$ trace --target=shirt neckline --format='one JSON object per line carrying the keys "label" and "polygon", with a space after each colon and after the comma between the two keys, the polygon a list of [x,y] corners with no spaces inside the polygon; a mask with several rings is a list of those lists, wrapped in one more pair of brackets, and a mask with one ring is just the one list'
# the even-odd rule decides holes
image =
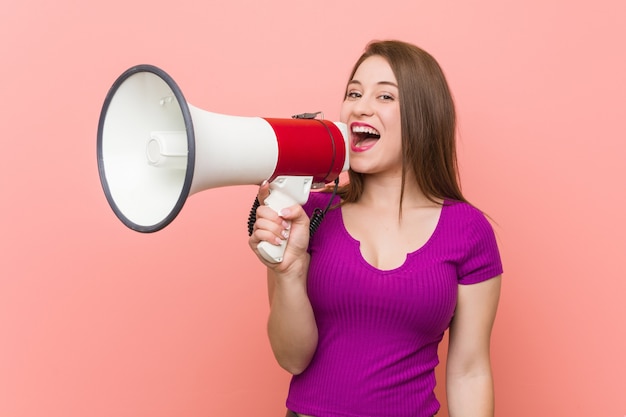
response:
{"label": "shirt neckline", "polygon": [[369,269],[379,273],[388,274],[396,272],[404,268],[410,258],[418,255],[427,249],[437,237],[442,226],[447,207],[451,205],[450,201],[444,199],[435,228],[425,243],[418,248],[406,254],[404,261],[396,267],[389,269],[379,269],[368,262],[364,257],[360,249],[360,241],[353,237],[347,229],[345,225],[343,214],[343,207],[339,206],[339,216],[342,232],[353,245],[353,247],[360,262],[365,265]]}

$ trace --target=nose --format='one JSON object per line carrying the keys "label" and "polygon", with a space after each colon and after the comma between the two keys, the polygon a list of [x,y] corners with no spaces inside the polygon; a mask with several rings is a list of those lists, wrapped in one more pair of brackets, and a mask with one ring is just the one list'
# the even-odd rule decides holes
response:
{"label": "nose", "polygon": [[353,111],[354,115],[359,116],[371,116],[374,112],[373,107],[371,101],[367,96],[363,96],[358,100],[354,102]]}

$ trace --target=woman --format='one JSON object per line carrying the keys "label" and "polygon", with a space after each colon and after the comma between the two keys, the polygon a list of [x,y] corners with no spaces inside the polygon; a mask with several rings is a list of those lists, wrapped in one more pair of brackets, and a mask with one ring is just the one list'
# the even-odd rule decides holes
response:
{"label": "woman", "polygon": [[[494,416],[493,384],[489,353],[490,337],[499,298],[502,267],[493,230],[483,214],[467,202],[459,188],[455,149],[455,108],[444,76],[437,62],[426,52],[413,45],[397,41],[371,42],[355,65],[346,88],[340,117],[351,133],[349,183],[341,187],[336,198],[329,193],[313,193],[304,207],[294,206],[277,213],[265,206],[257,208],[257,217],[249,243],[254,252],[260,240],[278,244],[288,237],[283,263],[265,263],[268,268],[268,288],[270,303],[268,330],[271,346],[279,364],[293,375],[287,400],[288,415],[323,417],[408,417],[433,416],[441,407],[434,394],[438,344],[449,327],[449,344],[446,375],[449,416]],[[312,238],[309,233],[309,217],[316,207],[325,207],[332,196],[335,203]],[[261,202],[268,194],[265,184],[259,191]]]}

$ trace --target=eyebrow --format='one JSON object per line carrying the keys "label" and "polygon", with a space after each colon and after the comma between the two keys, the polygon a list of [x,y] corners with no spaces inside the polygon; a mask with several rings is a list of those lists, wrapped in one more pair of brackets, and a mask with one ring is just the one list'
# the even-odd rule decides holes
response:
{"label": "eyebrow", "polygon": [[[398,88],[398,86],[396,83],[389,81],[380,81],[375,84],[380,85],[387,85],[392,86],[396,88]],[[360,81],[352,79],[347,85],[354,84],[362,85],[362,83]]]}

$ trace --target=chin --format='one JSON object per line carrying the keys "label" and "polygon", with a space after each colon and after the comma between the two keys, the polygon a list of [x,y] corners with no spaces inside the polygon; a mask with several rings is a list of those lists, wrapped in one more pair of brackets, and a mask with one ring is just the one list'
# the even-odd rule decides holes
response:
{"label": "chin", "polygon": [[371,172],[372,168],[372,167],[367,164],[363,163],[361,163],[358,161],[353,161],[351,158],[350,163],[350,169],[355,172],[361,174],[367,174]]}

